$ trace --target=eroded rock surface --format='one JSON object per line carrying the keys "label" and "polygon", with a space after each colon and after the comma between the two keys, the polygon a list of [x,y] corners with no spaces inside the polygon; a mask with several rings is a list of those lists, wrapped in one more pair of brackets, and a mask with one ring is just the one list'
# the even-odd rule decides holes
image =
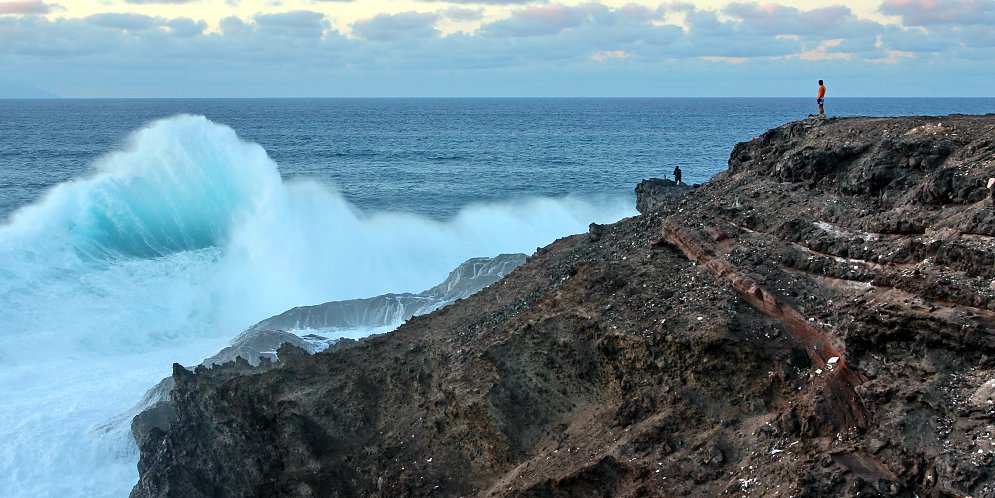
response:
{"label": "eroded rock surface", "polygon": [[729,170],[684,196],[668,196],[641,215],[557,241],[537,253],[504,280],[464,300],[349,349],[312,355],[279,352],[281,361],[267,370],[175,370],[174,424],[144,440],[136,496],[908,496],[995,496],[995,390],[995,210],[984,183],[995,174],[995,116],[938,118],[862,118],[811,120],[787,124],[733,149]]}
{"label": "eroded rock surface", "polygon": [[652,178],[641,181],[635,188],[636,197],[637,201],[636,208],[639,213],[647,213],[657,211],[673,203],[674,200],[690,192],[694,188],[684,183],[679,184],[669,179]]}
{"label": "eroded rock surface", "polygon": [[416,294],[410,293],[388,294],[367,298],[329,302],[317,305],[297,307],[262,321],[252,327],[249,331],[336,328],[379,327],[399,324],[413,316],[430,312],[449,304],[458,299],[463,299],[496,282],[522,264],[527,257],[523,254],[502,254],[492,258],[486,257],[471,258],[452,271],[442,283],[430,289]]}
{"label": "eroded rock surface", "polygon": [[[329,302],[313,306],[298,307],[261,321],[240,334],[226,347],[214,355],[203,360],[199,366],[208,367],[230,363],[267,369],[280,360],[277,351],[286,344],[311,353],[321,350],[338,350],[350,348],[368,339],[329,338],[311,333],[299,335],[286,330],[304,331],[310,329],[395,327],[412,316],[427,313],[469,296],[496,282],[522,264],[527,257],[523,254],[502,254],[497,256],[472,258],[462,263],[440,284],[420,293],[387,294],[371,298]],[[139,403],[123,414],[109,420],[101,426],[105,431],[128,419],[136,442],[141,446],[153,429],[168,430],[176,415],[171,403],[171,393],[176,384],[173,377],[167,377],[147,392]]]}

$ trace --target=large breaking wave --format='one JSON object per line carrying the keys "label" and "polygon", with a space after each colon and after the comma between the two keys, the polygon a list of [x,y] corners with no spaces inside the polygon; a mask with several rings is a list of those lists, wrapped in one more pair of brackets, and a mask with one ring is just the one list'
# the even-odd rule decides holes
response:
{"label": "large breaking wave", "polygon": [[122,149],[99,160],[91,177],[59,185],[39,201],[18,211],[0,230],[0,387],[0,496],[124,496],[137,478],[137,454],[126,426],[96,431],[100,423],[132,406],[150,386],[169,373],[171,362],[193,364],[219,350],[232,335],[257,321],[295,306],[396,292],[417,292],[440,282],[456,265],[470,257],[532,251],[558,237],[584,230],[589,222],[610,222],[633,213],[630,199],[536,199],[464,208],[454,219],[442,222],[402,213],[363,214],[332,189],[314,182],[283,182],[276,165],[260,146],[240,140],[232,129],[195,116],[181,116],[156,122],[134,134]]}

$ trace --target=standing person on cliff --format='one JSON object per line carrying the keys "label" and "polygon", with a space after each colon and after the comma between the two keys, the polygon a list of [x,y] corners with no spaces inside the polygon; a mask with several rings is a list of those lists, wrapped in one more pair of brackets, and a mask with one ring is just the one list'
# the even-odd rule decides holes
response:
{"label": "standing person on cliff", "polygon": [[825,117],[824,106],[824,99],[826,92],[826,88],[822,79],[818,81],[819,85],[817,102],[819,109],[819,117]]}
{"label": "standing person on cliff", "polygon": [[681,184],[682,172],[679,166],[680,165],[676,165],[673,174],[675,179],[675,183],[679,185]]}

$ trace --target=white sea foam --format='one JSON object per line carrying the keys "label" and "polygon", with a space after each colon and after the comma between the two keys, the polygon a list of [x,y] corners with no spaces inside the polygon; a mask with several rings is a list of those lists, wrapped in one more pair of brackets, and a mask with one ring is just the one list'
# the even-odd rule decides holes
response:
{"label": "white sea foam", "polygon": [[135,133],[123,148],[98,162],[91,177],[59,185],[39,201],[18,211],[0,230],[0,428],[0,496],[125,496],[137,478],[137,455],[126,424],[98,430],[103,422],[131,407],[150,386],[169,373],[171,362],[194,364],[219,350],[231,336],[257,321],[295,306],[395,292],[418,292],[436,284],[464,259],[507,252],[530,252],[560,236],[585,230],[589,222],[609,222],[634,213],[629,198],[593,203],[575,199],[540,199],[468,207],[446,223],[404,214],[363,215],[331,188],[312,182],[285,183],[261,146],[241,141],[231,129],[194,116],[181,116],[157,122]]}

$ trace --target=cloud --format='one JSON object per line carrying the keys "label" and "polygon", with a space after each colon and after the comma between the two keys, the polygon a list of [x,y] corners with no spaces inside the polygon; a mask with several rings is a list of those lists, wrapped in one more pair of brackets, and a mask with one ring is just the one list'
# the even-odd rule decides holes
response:
{"label": "cloud", "polygon": [[885,0],[879,10],[885,14],[899,16],[905,26],[932,26],[948,24],[961,25],[973,25],[986,24],[990,27],[995,21],[995,0]]}
{"label": "cloud", "polygon": [[113,13],[101,13],[86,17],[82,20],[91,25],[100,27],[127,31],[134,35],[137,32],[148,30],[156,30],[156,35],[169,35],[179,37],[191,37],[201,34],[207,27],[207,23],[202,20],[195,21],[188,18],[179,18],[167,19],[137,14]]}
{"label": "cloud", "polygon": [[176,18],[168,21],[165,25],[169,32],[175,36],[180,37],[193,37],[202,34],[207,27],[207,23],[201,19],[196,21],[188,18]]}
{"label": "cloud", "polygon": [[[82,39],[81,28],[64,18],[34,29],[36,41],[52,33],[52,43],[19,44],[13,51],[106,51],[116,53],[145,45],[153,54],[167,49],[192,59],[203,57],[227,58],[234,64],[244,61],[278,61],[284,65],[296,63],[347,64],[357,68],[370,67],[440,68],[448,70],[602,63],[611,60],[614,64],[657,64],[683,59],[724,61],[768,58],[837,59],[879,59],[894,51],[916,54],[942,47],[940,43],[928,44],[907,29],[858,19],[846,6],[807,10],[775,4],[733,3],[720,10],[702,9],[688,3],[670,3],[654,9],[632,4],[616,8],[592,2],[578,5],[552,4],[514,8],[506,17],[483,23],[476,32],[443,35],[435,26],[442,20],[481,20],[484,12],[482,8],[446,7],[434,12],[408,12],[378,15],[352,23],[349,38],[334,30],[323,13],[304,10],[258,14],[250,19],[228,18],[220,20],[218,32],[206,33],[204,22],[181,18],[168,20],[135,14],[98,14],[85,19],[88,25],[121,30],[129,36],[118,41],[104,33],[95,34],[93,43],[72,42]],[[680,26],[667,21],[669,13],[680,12]],[[162,38],[174,40],[163,46]],[[120,47],[107,49],[116,42]]]}
{"label": "cloud", "polygon": [[860,59],[869,57],[880,58],[885,54],[877,44],[878,37],[888,32],[889,28],[880,23],[860,18],[846,6],[804,9],[773,3],[734,2],[719,10],[701,9],[685,3],[664,4],[662,11],[681,13],[686,32],[671,52],[672,56],[708,58],[704,60],[741,62],[754,58],[792,58],[804,60]]}
{"label": "cloud", "polygon": [[533,4],[540,4],[547,3],[547,0],[420,0],[426,2],[440,2],[460,4],[491,5],[510,5]]}
{"label": "cloud", "polygon": [[482,19],[484,12],[483,8],[478,8],[474,9],[458,7],[451,7],[439,12],[442,16],[455,21],[473,21]]}
{"label": "cloud", "polygon": [[[211,88],[222,94],[235,84],[248,89],[269,86],[282,95],[309,94],[343,95],[345,85],[355,94],[389,93],[389,78],[433,82],[432,75],[446,75],[453,80],[482,83],[489,89],[501,82],[503,92],[523,92],[528,81],[563,82],[565,91],[574,92],[573,80],[604,75],[606,92],[614,92],[626,73],[643,82],[651,92],[681,70],[691,81],[705,74],[789,79],[818,70],[820,75],[849,70],[854,78],[866,71],[917,69],[927,75],[958,64],[990,68],[995,35],[988,25],[943,23],[926,27],[881,23],[861,17],[845,6],[806,9],[771,3],[736,2],[713,10],[675,1],[652,7],[631,4],[615,7],[593,2],[574,5],[551,3],[496,9],[450,3],[429,12],[384,13],[358,21],[339,33],[325,14],[311,11],[263,12],[249,18],[224,17],[212,31],[204,20],[183,17],[167,18],[137,14],[103,13],[80,19],[31,15],[0,16],[0,66],[31,84],[69,95],[86,84],[103,95],[115,93],[111,83],[168,92],[187,87],[193,93]],[[435,27],[452,21],[480,23],[476,31],[444,34]],[[788,73],[768,74],[771,67],[792,68]],[[401,94],[432,86],[401,87]],[[894,0],[885,5],[891,9],[900,3]]]}
{"label": "cloud", "polygon": [[601,63],[614,59],[624,59],[630,57],[625,51],[619,50],[613,50],[611,51],[601,51],[595,52],[590,55],[591,60]]}
{"label": "cloud", "polygon": [[381,42],[389,42],[436,37],[439,33],[434,25],[439,20],[439,16],[435,14],[410,11],[396,14],[380,14],[368,19],[356,21],[352,26],[353,34],[366,40]]}
{"label": "cloud", "polygon": [[579,8],[556,4],[546,6],[532,7],[515,12],[511,17],[494,22],[486,26],[483,31],[488,35],[499,37],[520,37],[553,35],[565,29],[579,26],[586,18],[585,12]]}
{"label": "cloud", "polygon": [[330,25],[324,14],[318,12],[302,10],[268,14],[258,14],[253,17],[254,24],[261,29],[274,34],[278,34],[282,36],[320,38]]}
{"label": "cloud", "polygon": [[129,4],[139,4],[143,5],[152,4],[183,4],[191,2],[197,0],[123,0]]}
{"label": "cloud", "polygon": [[751,30],[767,34],[801,34],[826,33],[840,28],[856,18],[850,9],[844,6],[835,6],[813,9],[805,11],[792,7],[775,4],[733,3],[725,7],[723,12],[744,22],[744,26]]}
{"label": "cloud", "polygon": [[0,2],[0,15],[23,14],[46,14],[50,12],[53,7],[39,0],[23,0],[21,1],[14,1]]}
{"label": "cloud", "polygon": [[109,28],[128,30],[139,30],[148,29],[156,26],[160,24],[161,20],[149,16],[138,14],[114,13],[102,13],[89,16],[84,20],[94,25]]}
{"label": "cloud", "polygon": [[889,27],[880,34],[877,39],[877,45],[882,49],[912,53],[935,53],[947,51],[957,48],[961,44],[957,42],[958,37],[955,33],[948,36],[940,36],[932,35],[919,28],[908,29],[896,27]]}

